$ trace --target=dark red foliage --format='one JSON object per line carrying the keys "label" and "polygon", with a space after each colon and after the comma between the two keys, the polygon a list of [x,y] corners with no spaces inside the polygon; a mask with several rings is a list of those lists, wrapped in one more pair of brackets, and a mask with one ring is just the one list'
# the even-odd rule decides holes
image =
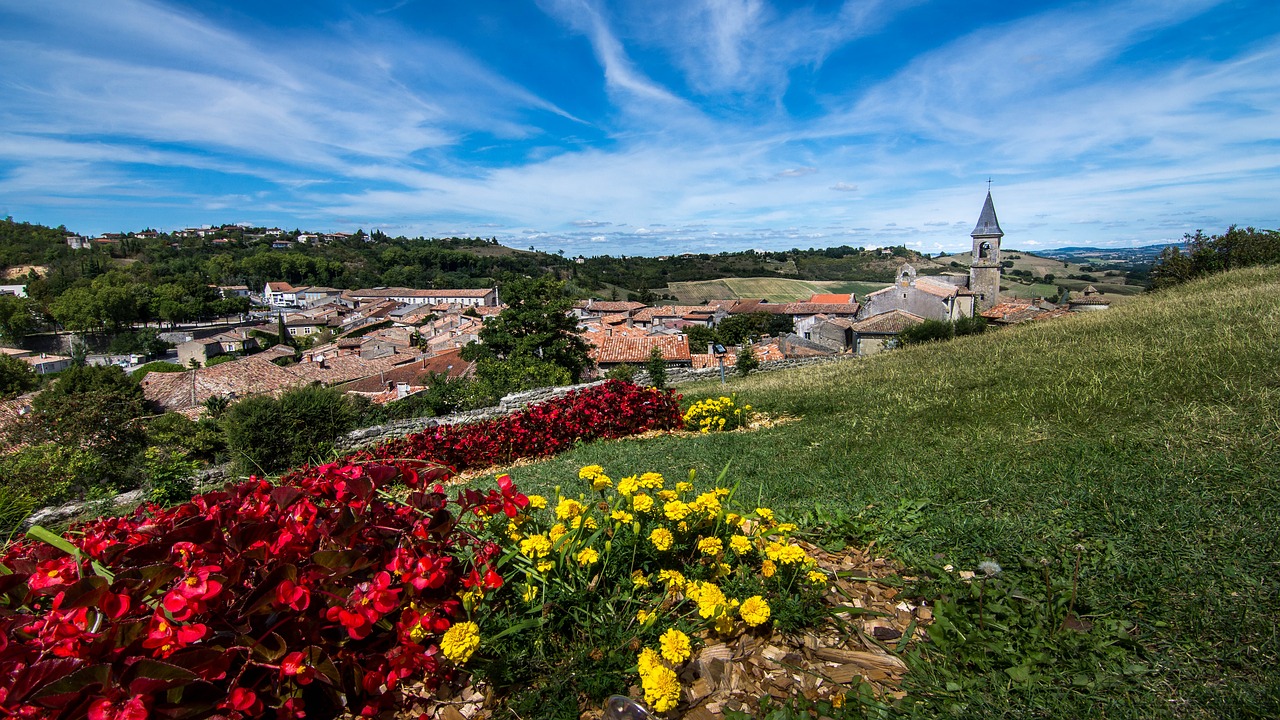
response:
{"label": "dark red foliage", "polygon": [[[169,509],[146,505],[127,517],[97,519],[75,528],[66,538],[80,551],[77,558],[44,543],[25,541],[11,546],[0,560],[0,626],[0,717],[109,720],[332,716],[343,706],[367,716],[388,711],[411,679],[428,692],[454,676],[455,668],[440,656],[437,641],[463,612],[457,594],[464,585],[493,589],[504,583],[494,566],[500,549],[470,532],[479,518],[517,514],[529,501],[504,475],[495,491],[464,490],[451,501],[438,485],[454,471],[522,457],[554,454],[578,440],[617,437],[681,424],[677,400],[670,394],[612,381],[482,425],[441,428],[324,466],[295,470],[276,485],[254,478]],[[395,481],[419,488],[406,503],[391,502],[377,491]]]}

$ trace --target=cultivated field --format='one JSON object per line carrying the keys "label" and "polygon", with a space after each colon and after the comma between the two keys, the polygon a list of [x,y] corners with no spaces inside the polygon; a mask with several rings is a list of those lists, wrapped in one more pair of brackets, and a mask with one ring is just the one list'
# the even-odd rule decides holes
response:
{"label": "cultivated field", "polygon": [[859,296],[886,286],[884,283],[828,281],[807,281],[776,278],[728,278],[706,281],[672,283],[664,290],[659,290],[676,296],[682,304],[699,304],[707,300],[749,298],[763,298],[773,302],[788,302],[806,300],[815,294],[857,292]]}

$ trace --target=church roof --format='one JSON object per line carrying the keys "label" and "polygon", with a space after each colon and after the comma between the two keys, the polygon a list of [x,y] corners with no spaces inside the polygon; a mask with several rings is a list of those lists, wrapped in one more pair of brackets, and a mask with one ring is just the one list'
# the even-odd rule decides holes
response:
{"label": "church roof", "polygon": [[984,205],[977,223],[971,234],[972,237],[987,236],[992,236],[1003,237],[1003,233],[999,226],[994,207],[990,191],[989,191],[986,197]]}

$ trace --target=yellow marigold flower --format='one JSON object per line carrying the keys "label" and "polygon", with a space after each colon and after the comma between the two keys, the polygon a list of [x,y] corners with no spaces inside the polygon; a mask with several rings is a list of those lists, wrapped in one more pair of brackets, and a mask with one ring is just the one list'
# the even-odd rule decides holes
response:
{"label": "yellow marigold flower", "polygon": [[660,490],[657,494],[660,499],[665,502],[673,501],[678,498],[678,493],[673,490]]}
{"label": "yellow marigold flower", "polygon": [[641,513],[647,513],[651,512],[654,506],[653,498],[645,494],[641,493],[636,495],[632,498],[632,506],[635,511]]}
{"label": "yellow marigold flower", "polygon": [[420,624],[416,624],[409,630],[409,637],[416,643],[424,639],[428,633],[427,629]]}
{"label": "yellow marigold flower", "polygon": [[728,564],[720,561],[713,570],[713,576],[718,579],[720,578],[724,578],[730,575],[732,571],[732,567]]}
{"label": "yellow marigold flower", "polygon": [[466,604],[473,606],[481,600],[483,599],[484,593],[483,589],[479,587],[473,587],[475,588],[466,589],[459,593],[460,599]]}
{"label": "yellow marigold flower", "polygon": [[641,681],[645,694],[645,699],[656,713],[664,713],[674,709],[678,704],[681,693],[681,688],[676,673],[667,667],[659,665],[654,667],[647,673],[642,674]]}
{"label": "yellow marigold flower", "polygon": [[527,603],[533,602],[537,597],[539,589],[536,585],[526,583],[523,587],[522,596],[523,601]]}
{"label": "yellow marigold flower", "polygon": [[566,527],[562,523],[558,523],[552,527],[548,533],[549,538],[552,543],[556,543],[568,532]]}
{"label": "yellow marigold flower", "polygon": [[681,481],[676,483],[676,490],[681,493],[690,492],[694,491],[694,487],[692,483],[684,481]]}
{"label": "yellow marigold flower", "polygon": [[731,491],[728,488],[718,487],[713,491],[718,497],[722,499],[728,497]]}
{"label": "yellow marigold flower", "polygon": [[520,542],[520,550],[523,555],[532,559],[544,557],[552,550],[552,541],[542,534],[534,534]]}
{"label": "yellow marigold flower", "polygon": [[604,473],[604,471],[602,467],[598,465],[590,465],[580,468],[579,475],[579,479],[589,480]]}
{"label": "yellow marigold flower", "polygon": [[582,514],[585,510],[585,506],[576,500],[569,498],[562,498],[558,504],[555,512],[557,520],[569,520]]}
{"label": "yellow marigold flower", "polygon": [[670,588],[674,588],[678,590],[682,590],[686,589],[686,581],[683,575],[679,571],[673,570],[661,570],[658,575],[658,580],[666,584]]}
{"label": "yellow marigold flower", "polygon": [[545,573],[549,571],[554,567],[555,563],[549,560],[545,560],[538,563],[536,567],[537,571],[541,573]]}
{"label": "yellow marigold flower", "polygon": [[807,573],[807,578],[810,583],[817,584],[825,584],[827,580],[826,574],[820,571],[815,570]]}
{"label": "yellow marigold flower", "polygon": [[754,627],[758,626],[768,621],[770,616],[770,608],[767,602],[761,596],[757,595],[749,598],[743,602],[739,610],[739,615],[749,626]]}
{"label": "yellow marigold flower", "polygon": [[440,651],[449,659],[459,664],[463,664],[468,661],[480,644],[479,628],[476,623],[468,621],[452,625],[445,633],[440,642]]}
{"label": "yellow marigold flower", "polygon": [[722,552],[723,548],[723,543],[719,538],[713,537],[709,537],[698,540],[697,548],[703,555],[714,556]]}
{"label": "yellow marigold flower", "polygon": [[626,496],[630,496],[636,492],[640,486],[638,479],[634,474],[623,478],[618,481],[617,488],[618,493]]}
{"label": "yellow marigold flower", "polygon": [[665,528],[657,528],[650,533],[649,538],[653,545],[660,551],[666,551],[670,549],[673,543],[674,538],[671,532]]}
{"label": "yellow marigold flower", "polygon": [[797,529],[795,525],[791,523],[782,523],[776,526],[775,530],[780,533],[789,533],[793,532]]}
{"label": "yellow marigold flower", "polygon": [[727,613],[723,613],[714,619],[712,625],[715,632],[721,635],[729,635],[733,632],[735,623],[731,614]]}
{"label": "yellow marigold flower", "polygon": [[730,547],[736,554],[743,555],[749,553],[752,548],[749,538],[741,535],[735,535],[730,538]]}
{"label": "yellow marigold flower", "polygon": [[772,522],[774,518],[774,514],[772,510],[767,508],[755,508],[755,514],[762,520],[768,522]]}
{"label": "yellow marigold flower", "polygon": [[785,545],[781,549],[777,554],[776,561],[782,564],[791,564],[802,563],[809,558],[803,549],[795,545]]}
{"label": "yellow marigold flower", "polygon": [[647,472],[640,475],[638,481],[641,487],[648,489],[659,489],[663,487],[664,479],[661,474],[653,472]]}
{"label": "yellow marigold flower", "polygon": [[595,477],[591,480],[593,490],[600,491],[612,486],[612,480],[607,476],[602,474]]}
{"label": "yellow marigold flower", "polygon": [[629,523],[633,521],[633,516],[631,513],[621,510],[614,510],[611,514],[611,518],[616,521],[622,523]]}
{"label": "yellow marigold flower", "polygon": [[643,588],[651,585],[643,570],[638,569],[632,572],[631,577],[634,586]]}
{"label": "yellow marigold flower", "polygon": [[588,515],[576,517],[571,521],[571,527],[576,529],[584,526],[589,529],[596,529],[598,526],[594,517]]}
{"label": "yellow marigold flower", "polygon": [[697,584],[696,594],[689,596],[694,598],[699,607],[699,614],[703,619],[708,619],[722,613],[728,605],[726,597],[718,586],[709,582],[702,582]]}
{"label": "yellow marigold flower", "polygon": [[712,519],[718,515],[721,510],[721,504],[718,496],[713,492],[709,492],[698,496],[689,506],[695,511],[704,514],[708,519]]}
{"label": "yellow marigold flower", "polygon": [[761,575],[766,578],[771,578],[776,572],[776,564],[771,560],[767,559],[763,561],[761,568]]}
{"label": "yellow marigold flower", "polygon": [[744,518],[740,515],[736,513],[727,513],[725,516],[725,522],[731,526],[739,527],[744,523]]}
{"label": "yellow marigold flower", "polygon": [[589,566],[599,562],[599,554],[595,549],[588,547],[580,551],[576,557],[578,563],[583,566]]}
{"label": "yellow marigold flower", "polygon": [[528,495],[527,497],[529,501],[529,507],[536,509],[545,509],[547,505],[547,501],[545,497],[538,495]]}
{"label": "yellow marigold flower", "polygon": [[670,628],[660,636],[661,655],[673,664],[681,663],[691,655],[691,645],[689,637],[678,629]]}
{"label": "yellow marigold flower", "polygon": [[640,674],[643,676],[651,672],[655,667],[663,667],[660,654],[651,648],[645,647],[640,652],[637,660],[637,664]]}
{"label": "yellow marigold flower", "polygon": [[678,500],[673,500],[664,504],[664,513],[667,518],[674,521],[679,521],[684,519],[690,512],[689,506],[685,503]]}
{"label": "yellow marigold flower", "polygon": [[645,609],[642,609],[637,612],[636,619],[639,623],[644,624],[652,616],[651,612]]}
{"label": "yellow marigold flower", "polygon": [[845,696],[843,692],[839,692],[832,695],[830,699],[832,707],[838,709],[843,707],[845,702]]}

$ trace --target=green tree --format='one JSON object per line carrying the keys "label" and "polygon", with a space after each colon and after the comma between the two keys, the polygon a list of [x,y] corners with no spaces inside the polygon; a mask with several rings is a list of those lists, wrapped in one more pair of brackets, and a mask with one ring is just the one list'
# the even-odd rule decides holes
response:
{"label": "green tree", "polygon": [[5,399],[11,398],[34,389],[39,386],[39,377],[28,363],[20,359],[14,358],[8,355],[0,354],[0,398]]}
{"label": "green tree", "polygon": [[244,399],[232,405],[223,422],[228,447],[240,468],[247,472],[270,472],[321,460],[327,457],[339,435],[353,428],[358,414],[354,404],[337,389],[308,386],[286,391],[278,400],[267,396],[257,396]]}
{"label": "green tree", "polygon": [[37,304],[29,298],[7,295],[0,295],[0,341],[11,344],[15,344],[37,327],[38,323]]}
{"label": "green tree", "polygon": [[463,350],[464,359],[477,361],[477,376],[494,392],[504,393],[538,386],[549,381],[578,382],[586,370],[592,366],[587,343],[576,330],[576,319],[569,314],[574,302],[564,291],[564,283],[547,276],[532,279],[517,279],[503,286],[503,296],[509,307],[484,324],[478,334],[481,342],[468,344]]}
{"label": "green tree", "polygon": [[32,411],[27,420],[27,429],[32,440],[56,442],[71,447],[87,450],[101,457],[112,476],[120,477],[128,473],[137,454],[145,444],[146,434],[142,419],[149,414],[149,406],[138,383],[117,366],[74,366],[60,374],[52,386],[35,397],[32,402]]}
{"label": "green tree", "polygon": [[665,389],[667,380],[667,369],[666,362],[660,349],[656,346],[651,349],[649,358],[645,366],[650,378],[650,384],[659,389]]}
{"label": "green tree", "polygon": [[951,339],[955,333],[955,326],[949,322],[930,319],[904,329],[898,334],[898,340],[901,345],[914,345],[939,340]]}
{"label": "green tree", "polygon": [[739,375],[745,377],[760,367],[760,363],[753,350],[750,345],[743,345],[739,350],[736,356],[735,368]]}
{"label": "green tree", "polygon": [[719,341],[715,330],[704,326],[696,325],[685,328],[685,332],[691,352],[705,352],[709,345]]}

